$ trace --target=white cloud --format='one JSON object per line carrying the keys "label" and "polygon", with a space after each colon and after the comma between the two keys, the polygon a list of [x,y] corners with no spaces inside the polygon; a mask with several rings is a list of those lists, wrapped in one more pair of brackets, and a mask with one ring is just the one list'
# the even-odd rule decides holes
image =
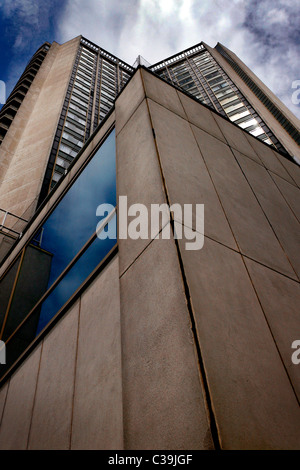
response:
{"label": "white cloud", "polygon": [[32,54],[46,39],[43,32],[48,29],[49,23],[49,19],[52,6],[47,2],[42,2],[39,0],[0,0],[0,14],[5,24],[10,26],[5,26],[2,32],[5,36],[4,40],[11,49],[6,64],[5,76],[7,93],[9,94],[19,78]]}
{"label": "white cloud", "polygon": [[[296,115],[300,117],[300,106],[292,105],[292,81],[300,79],[298,66],[300,59],[299,43],[300,39],[300,12],[294,0],[216,0],[66,0],[63,14],[57,18],[57,41],[61,43],[81,34],[132,65],[140,53],[149,63],[154,63],[202,41],[214,47],[219,41],[237,54]],[[50,16],[51,3],[37,0],[2,0],[1,10],[4,16],[16,16],[19,27],[14,40],[15,47],[19,48],[27,41],[34,27],[38,32]]]}
{"label": "white cloud", "polygon": [[5,18],[9,17],[13,14],[18,14],[22,18],[24,22],[33,25],[38,21],[38,8],[39,10],[38,0],[2,0],[2,11]]}
{"label": "white cloud", "polygon": [[13,39],[12,44],[13,52],[17,52],[19,53],[28,48],[29,45],[33,45],[39,34],[48,27],[49,14],[51,10],[51,6],[46,2],[42,2],[38,0],[2,0],[0,4],[0,10],[4,20],[10,19],[11,24],[8,36]]}
{"label": "white cloud", "polygon": [[288,16],[285,10],[281,9],[273,9],[269,11],[266,16],[266,20],[269,24],[269,25],[278,23],[288,25]]}
{"label": "white cloud", "polygon": [[33,28],[38,29],[39,27],[39,7],[38,0],[3,0],[1,7],[2,13],[4,18],[9,18],[14,17],[16,28],[18,32],[15,39],[13,46],[15,49],[22,50],[22,48],[26,46],[27,41],[32,35]]}

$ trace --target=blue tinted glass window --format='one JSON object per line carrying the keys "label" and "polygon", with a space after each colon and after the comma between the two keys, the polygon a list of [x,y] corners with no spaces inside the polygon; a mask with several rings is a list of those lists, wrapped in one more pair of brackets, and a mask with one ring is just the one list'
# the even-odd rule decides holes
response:
{"label": "blue tinted glass window", "polygon": [[102,145],[84,170],[49,217],[43,226],[33,238],[37,241],[33,243],[39,244],[39,248],[51,254],[52,258],[51,268],[49,274],[48,288],[52,284],[91,236],[95,231],[96,225],[99,220],[96,216],[96,209],[99,204],[106,203],[116,206],[116,181],[115,136],[113,131]]}
{"label": "blue tinted glass window", "polygon": [[[114,247],[116,240],[108,238],[104,240],[96,238],[86,251],[81,256],[73,266],[66,274],[55,288],[42,304],[39,321],[37,329],[37,335],[44,328],[58,311],[68,300],[92,271],[96,268],[99,263],[109,252]],[[111,222],[116,224],[116,214]]]}
{"label": "blue tinted glass window", "polygon": [[[48,217],[42,227],[38,229],[27,246],[14,285],[11,305],[5,320],[3,340],[8,342],[6,350],[10,350],[9,361],[14,360],[19,356],[81,285],[84,281],[116,244],[116,238],[97,238],[96,229],[99,223],[99,218],[96,214],[97,207],[102,204],[109,204],[112,211],[116,204],[116,170],[115,147],[115,134],[113,130],[102,144]],[[47,293],[49,289],[71,262],[71,266],[67,269],[57,284]],[[111,221],[116,224],[116,214]],[[45,301],[39,303],[45,293]],[[19,326],[31,311],[30,316]],[[106,231],[104,227],[102,234]],[[13,333],[18,329],[17,334]]]}

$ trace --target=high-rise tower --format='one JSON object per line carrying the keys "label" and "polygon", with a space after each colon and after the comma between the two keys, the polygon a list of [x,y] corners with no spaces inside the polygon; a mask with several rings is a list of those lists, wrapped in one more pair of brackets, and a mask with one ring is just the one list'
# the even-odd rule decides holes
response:
{"label": "high-rise tower", "polygon": [[[213,49],[202,43],[150,67],[139,59],[134,68],[80,36],[66,43],[42,46],[43,61],[15,112],[0,147],[0,205],[5,219],[1,225],[0,304],[0,449],[10,449],[209,449],[299,449],[300,348],[299,327],[300,281],[299,199],[300,181],[298,121],[236,56],[220,45]],[[0,117],[5,114],[19,90],[17,85]]]}
{"label": "high-rise tower", "polygon": [[3,107],[1,108],[0,115],[0,146],[2,142],[7,131],[23,100],[44,59],[50,47],[50,43],[45,43],[38,49],[29,62],[24,71]]}
{"label": "high-rise tower", "polygon": [[[1,209],[6,209],[27,220],[50,192],[84,144],[112,107],[115,99],[136,69],[85,38],[80,36],[62,45],[46,43],[35,53],[0,113],[0,139],[2,157],[0,161],[2,185],[0,191]],[[257,77],[230,51],[219,43],[214,49],[204,43],[199,44],[147,67],[154,73],[177,86],[265,143],[278,150],[289,159],[300,161],[299,148],[299,121]],[[27,168],[35,168],[36,178],[29,171],[23,172],[21,185],[15,178],[15,165],[19,166],[19,155],[25,165],[24,151],[27,156]],[[30,91],[17,117],[17,122],[13,127],[19,136],[23,132],[24,139],[16,139],[14,129],[3,140],[28,90]],[[36,145],[42,155],[37,165],[29,163],[37,152],[31,148]],[[21,193],[19,198],[14,197],[15,204],[8,203],[11,190]],[[35,80],[33,89],[29,87],[47,54],[46,62]],[[43,137],[36,134],[37,121],[41,124]],[[30,193],[25,188],[26,184],[31,186]]]}
{"label": "high-rise tower", "polygon": [[216,47],[212,48],[204,43],[201,43],[152,65],[150,69],[165,79],[171,81],[209,106],[264,142],[275,147],[279,151],[299,157],[299,146],[300,142],[299,123],[295,117],[261,81],[230,51],[224,46],[218,43]]}

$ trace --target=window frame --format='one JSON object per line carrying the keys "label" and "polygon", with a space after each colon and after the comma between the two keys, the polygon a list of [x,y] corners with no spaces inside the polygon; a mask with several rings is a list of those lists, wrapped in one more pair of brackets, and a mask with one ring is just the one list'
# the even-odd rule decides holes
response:
{"label": "window frame", "polygon": [[[51,329],[58,320],[71,306],[91,282],[104,268],[118,252],[118,242],[116,238],[116,242],[112,248],[73,293],[63,305],[55,314],[49,322],[20,355],[3,376],[0,376],[0,387],[6,380],[20,363],[36,346],[39,342]],[[18,268],[9,297],[13,297],[15,288],[18,278],[18,273],[21,268],[22,260],[28,247],[32,241],[34,234],[40,230],[73,185],[77,180],[109,136],[115,130],[115,123],[113,123],[102,136],[97,145],[93,148],[83,164],[78,169],[69,183],[59,196],[51,208],[39,222],[26,242],[23,247],[18,250],[13,259],[0,278],[0,282],[4,278],[12,267],[16,260],[20,257]],[[117,203],[114,209],[102,222],[102,228],[95,231],[80,249],[66,267],[19,324],[12,334],[6,339],[5,344],[8,344],[26,321],[31,317],[58,285],[66,274],[68,273],[80,258],[97,238],[100,231],[102,231],[109,221],[117,212]],[[10,308],[7,308],[0,331],[0,339],[2,338]]]}

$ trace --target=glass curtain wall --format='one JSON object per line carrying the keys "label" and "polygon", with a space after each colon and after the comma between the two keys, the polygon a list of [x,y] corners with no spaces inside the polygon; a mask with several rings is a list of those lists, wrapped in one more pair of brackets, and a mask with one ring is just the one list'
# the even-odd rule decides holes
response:
{"label": "glass curtain wall", "polygon": [[[112,108],[117,95],[124,86],[134,71],[132,67],[82,37],[77,57],[74,65],[73,76],[69,84],[70,90],[66,97],[61,124],[57,131],[56,140],[58,144],[51,152],[53,163],[52,173],[44,183],[47,187],[47,192],[52,189],[66,171],[71,162],[76,156],[86,141]],[[45,197],[45,190],[42,190],[43,198]]]}
{"label": "glass curtain wall", "polygon": [[[116,237],[108,236],[107,219],[111,219],[112,224],[116,224],[116,177],[115,154],[115,134],[113,130],[92,157],[51,213],[35,233],[0,282],[1,301],[0,308],[0,339],[6,343],[7,365],[0,368],[0,374],[4,374],[35,338],[46,326],[92,272],[116,245]],[[100,219],[96,214],[97,208],[100,204],[107,204],[107,210]]]}
{"label": "glass curtain wall", "polygon": [[183,52],[171,58],[154,65],[149,68],[165,79],[171,81],[178,86],[235,123],[256,137],[268,144],[274,146],[279,150],[284,151],[281,145],[265,124],[231,80],[202,44]]}

